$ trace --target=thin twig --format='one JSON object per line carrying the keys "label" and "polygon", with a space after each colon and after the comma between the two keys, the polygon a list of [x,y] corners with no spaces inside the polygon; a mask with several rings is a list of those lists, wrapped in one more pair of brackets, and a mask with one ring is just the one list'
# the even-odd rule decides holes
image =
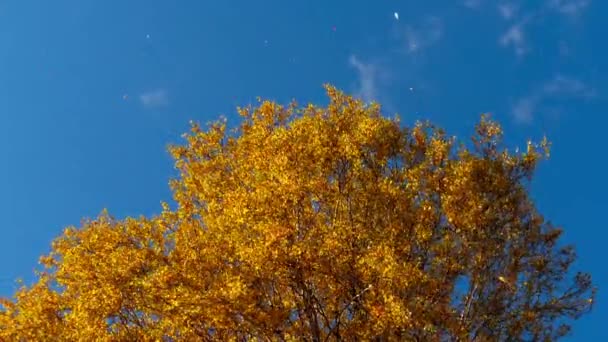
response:
{"label": "thin twig", "polygon": [[[340,310],[336,319],[339,320],[342,315],[346,309],[352,305],[356,300],[362,296],[362,295],[373,287],[374,286],[370,284],[370,285],[352,298],[345,306],[345,307]],[[337,323],[335,326],[331,328],[326,337],[325,341],[327,341],[329,337],[337,326]]]}

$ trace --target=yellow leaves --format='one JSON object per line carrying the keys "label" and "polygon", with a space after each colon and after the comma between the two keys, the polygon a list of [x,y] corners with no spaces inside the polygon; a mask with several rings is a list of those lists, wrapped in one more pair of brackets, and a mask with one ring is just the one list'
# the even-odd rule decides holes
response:
{"label": "yellow leaves", "polygon": [[409,321],[411,320],[412,314],[406,307],[400,299],[396,298],[392,295],[388,295],[383,298],[384,299],[386,314],[389,318],[392,324],[402,327],[407,329],[409,325]]}
{"label": "yellow leaves", "polygon": [[539,147],[543,150],[545,158],[549,158],[550,156],[550,152],[551,142],[549,141],[548,140],[546,136],[544,136],[539,145]]}
{"label": "yellow leaves", "polygon": [[412,135],[417,146],[426,146],[426,135],[424,131],[423,130],[423,126],[421,123],[417,123],[412,132]]}
{"label": "yellow leaves", "polygon": [[384,319],[383,318],[386,313],[386,311],[384,308],[381,304],[376,304],[372,306],[370,311],[373,316],[378,320]]}
{"label": "yellow leaves", "polygon": [[39,263],[42,264],[45,268],[49,268],[55,265],[55,261],[53,257],[51,256],[42,256],[41,258],[40,256]]}
{"label": "yellow leaves", "polygon": [[499,124],[495,122],[490,119],[490,115],[486,114],[483,114],[479,123],[476,128],[477,133],[479,137],[483,140],[488,141],[493,141],[495,142],[502,137],[503,131]]}
{"label": "yellow leaves", "polygon": [[392,278],[395,267],[395,260],[393,259],[388,246],[384,245],[372,245],[374,246],[369,246],[367,251],[358,262],[359,267],[362,272],[367,273],[370,277],[379,276],[383,278]]}
{"label": "yellow leaves", "polygon": [[[418,123],[412,128],[401,128],[398,120],[384,119],[377,104],[366,105],[327,85],[328,107],[310,105],[300,109],[259,99],[258,106],[237,109],[244,121],[228,134],[225,119],[209,124],[205,130],[194,122],[183,146],[170,147],[180,177],[171,182],[176,208],[161,202],[162,213],[156,217],[116,220],[105,212],[96,219],[83,222],[82,228],[68,228],[53,244],[53,251],[39,260],[45,268],[36,284],[17,293],[14,303],[4,302],[0,317],[0,340],[161,340],[165,339],[206,340],[276,339],[281,340],[431,340],[471,336],[483,320],[504,324],[491,328],[503,337],[511,324],[550,324],[558,314],[532,311],[523,315],[513,315],[495,301],[522,276],[525,291],[509,291],[513,297],[513,310],[521,313],[531,298],[560,298],[550,293],[538,293],[548,287],[542,273],[565,274],[564,262],[555,262],[551,253],[557,239],[531,205],[518,176],[533,168],[547,142],[530,146],[523,157],[498,151],[503,129],[483,116],[474,137],[475,149],[454,149],[453,140],[429,123]],[[500,273],[506,263],[537,272],[532,274]],[[581,282],[581,295],[591,286]]]}
{"label": "yellow leaves", "polygon": [[243,293],[245,288],[245,284],[243,284],[242,279],[238,276],[230,276],[224,281],[224,285],[222,291],[223,296],[228,300],[237,300]]}
{"label": "yellow leaves", "polygon": [[444,139],[436,137],[432,137],[430,145],[430,157],[433,164],[437,166],[442,162],[446,160],[448,156],[449,152],[451,148],[450,143]]}

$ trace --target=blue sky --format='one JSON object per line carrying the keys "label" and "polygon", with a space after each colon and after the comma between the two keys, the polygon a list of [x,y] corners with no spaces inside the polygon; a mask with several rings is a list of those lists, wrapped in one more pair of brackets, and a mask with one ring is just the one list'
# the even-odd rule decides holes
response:
{"label": "blue sky", "polygon": [[204,123],[224,114],[230,120],[239,120],[233,108],[253,102],[256,96],[285,101],[326,103],[322,84],[329,82],[349,92],[382,103],[387,114],[398,112],[406,123],[428,118],[453,134],[466,139],[482,112],[489,112],[504,125],[508,145],[524,147],[528,138],[540,140],[545,133],[553,143],[552,158],[540,166],[532,191],[538,206],[546,218],[566,229],[565,242],[576,244],[580,257],[577,267],[592,273],[601,291],[595,311],[577,323],[572,340],[608,339],[608,332],[602,325],[608,315],[605,288],[608,283],[604,262],[608,233],[599,216],[607,206],[608,183],[602,171],[607,165],[604,156],[608,76],[608,53],[603,29],[608,12],[608,2],[593,0],[492,1],[488,0],[401,1],[236,1],[80,0],[34,1],[0,1],[0,155],[3,161],[0,171],[0,230],[4,244],[0,251],[0,295],[12,294],[15,278],[31,279],[39,255],[47,252],[51,242],[67,225],[78,225],[82,218],[95,216],[105,207],[116,217],[157,214],[161,200],[171,200],[167,182],[175,173],[165,145],[178,142],[190,119]]}

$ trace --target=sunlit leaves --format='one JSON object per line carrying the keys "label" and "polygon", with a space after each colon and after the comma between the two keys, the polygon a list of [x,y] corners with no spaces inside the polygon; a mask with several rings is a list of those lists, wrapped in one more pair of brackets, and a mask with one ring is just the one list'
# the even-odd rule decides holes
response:
{"label": "sunlit leaves", "polygon": [[529,199],[524,181],[531,177],[538,161],[549,153],[547,140],[514,155],[502,146],[502,128],[484,115],[477,127],[471,145],[459,144],[431,123],[418,123],[406,128],[396,119],[384,118],[377,104],[367,105],[328,86],[328,107],[282,105],[269,101],[258,101],[258,106],[238,109],[242,123],[230,132],[224,119],[203,128],[194,122],[184,144],[170,148],[180,177],[171,182],[176,208],[163,204],[162,214],[151,218],[116,220],[105,213],[77,228],[69,228],[54,242],[51,254],[40,259],[45,269],[35,284],[20,290],[13,301],[4,301],[0,321],[0,338],[10,340],[163,340],[250,340],[445,340],[450,338],[487,340],[556,338],[569,328],[557,325],[588,311],[593,303],[593,287],[589,276],[581,273],[569,282],[570,266],[575,259],[574,250],[558,242],[561,231],[545,221]]}

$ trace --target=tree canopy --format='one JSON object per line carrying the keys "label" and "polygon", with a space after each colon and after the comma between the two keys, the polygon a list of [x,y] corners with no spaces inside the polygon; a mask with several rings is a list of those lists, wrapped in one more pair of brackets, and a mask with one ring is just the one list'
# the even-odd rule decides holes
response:
{"label": "tree canopy", "polygon": [[526,151],[512,152],[503,145],[500,125],[483,115],[469,144],[459,143],[433,124],[419,123],[407,128],[397,119],[383,118],[378,104],[366,104],[327,85],[328,106],[280,105],[271,101],[261,101],[255,106],[237,109],[243,121],[232,131],[222,119],[204,129],[193,123],[185,144],[170,147],[179,176],[170,182],[175,204],[163,203],[161,215],[117,220],[104,211],[98,218],[83,221],[81,227],[69,227],[52,244],[51,254],[41,257],[41,266],[35,282],[18,290],[13,299],[3,299],[0,308],[0,340],[26,340],[143,340],[297,340],[320,341],[353,340],[404,340],[421,341],[554,340],[569,332],[569,323],[591,309],[595,292],[589,273],[575,273],[570,267],[576,258],[574,249],[560,242],[561,230],[543,218],[530,198],[528,186],[538,162],[548,154],[548,143],[528,144]]}

